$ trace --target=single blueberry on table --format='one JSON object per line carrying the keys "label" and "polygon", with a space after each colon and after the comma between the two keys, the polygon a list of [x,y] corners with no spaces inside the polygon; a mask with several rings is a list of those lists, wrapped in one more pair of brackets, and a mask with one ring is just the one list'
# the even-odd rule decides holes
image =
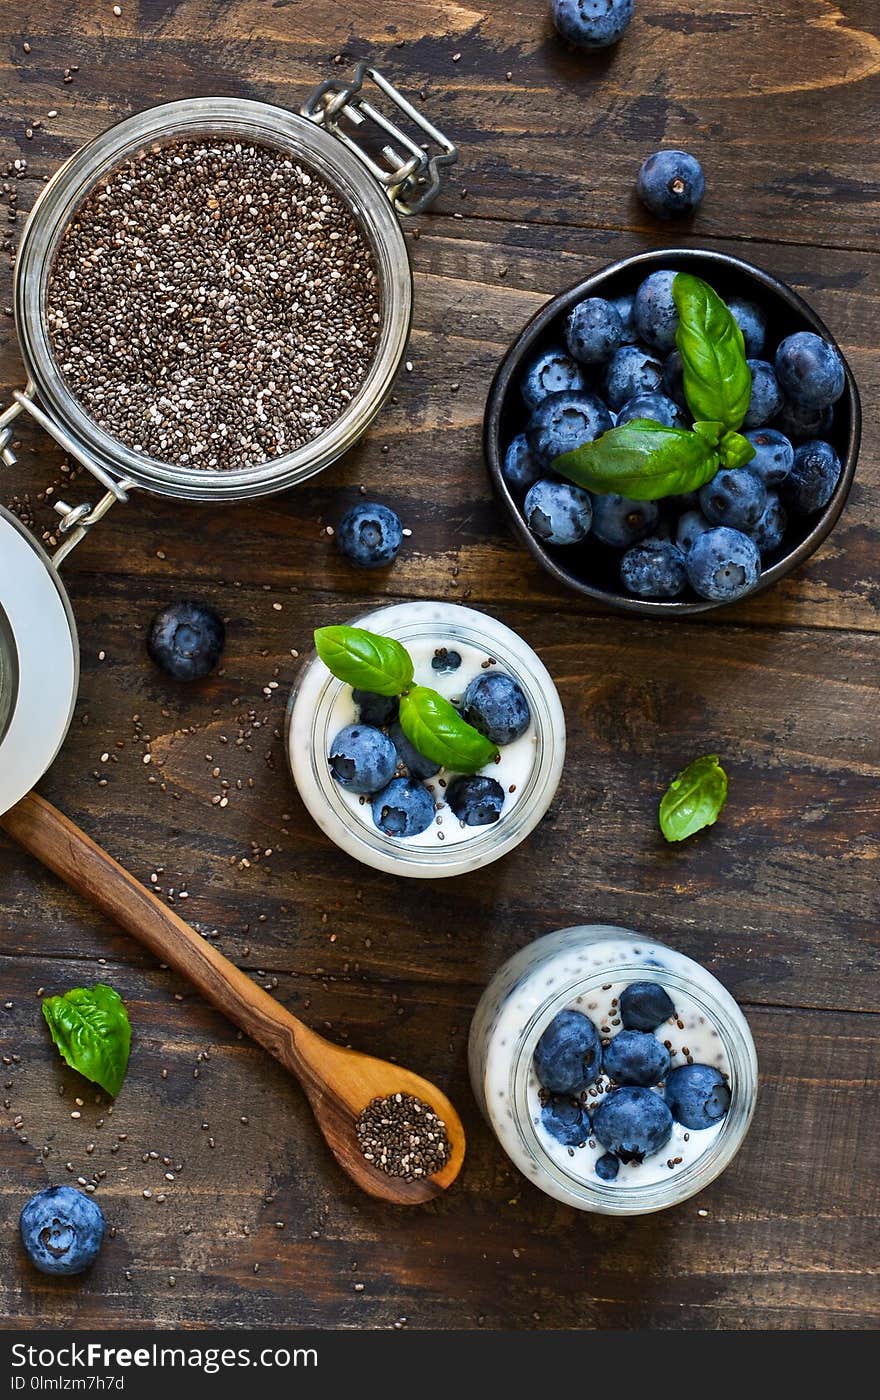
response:
{"label": "single blueberry on table", "polygon": [[792,469],[780,488],[786,502],[792,510],[805,514],[814,513],[824,508],[830,500],[841,474],[841,461],[832,446],[825,441],[818,440],[801,444],[795,451]]}
{"label": "single blueberry on table", "polygon": [[401,521],[395,512],[382,503],[357,503],[343,516],[336,534],[337,546],[341,554],[356,566],[367,569],[384,567],[392,563],[399,553],[403,538]]}
{"label": "single blueberry on table", "polygon": [[777,348],[775,362],[776,374],[783,392],[788,399],[803,408],[820,409],[830,407],[842,395],[845,383],[845,373],[842,359],[834,347],[813,332],[801,331],[785,338]]}
{"label": "single blueberry on table", "polygon": [[544,480],[537,483],[527,493],[524,504],[524,514],[528,527],[535,536],[546,543],[558,545],[571,545],[584,539],[589,533],[592,520],[592,502],[588,492],[567,483]]}
{"label": "single blueberry on table", "polygon": [[385,786],[393,775],[397,765],[397,752],[390,738],[381,729],[363,724],[353,724],[345,727],[335,736],[330,746],[329,763],[332,776],[341,787],[358,794],[371,794]]}
{"label": "single blueberry on table", "polygon": [[600,1037],[592,1021],[582,1013],[571,1009],[566,1009],[557,1014],[545,1029],[536,1045],[533,1064],[536,1075],[543,1087],[554,1093],[577,1094],[595,1081],[600,1071],[602,1050]]}
{"label": "single blueberry on table", "polygon": [[570,354],[579,362],[591,365],[606,361],[622,342],[623,327],[619,313],[613,304],[601,297],[590,297],[575,305],[566,317],[564,331],[566,343]]}
{"label": "single blueberry on table", "polygon": [[522,495],[542,476],[543,472],[531,453],[525,433],[520,433],[510,443],[505,453],[502,466],[502,473],[507,484],[514,493]]}
{"label": "single blueberry on table", "polygon": [[746,468],[731,468],[718,471],[713,479],[704,485],[700,492],[700,505],[705,516],[713,525],[726,525],[736,529],[748,530],[755,526],[766,505],[766,488],[761,478],[753,474]]}
{"label": "single blueberry on table", "polygon": [[604,383],[606,397],[612,410],[617,411],[629,400],[641,394],[656,392],[662,389],[663,379],[663,367],[660,358],[652,351],[640,345],[625,344],[612,356],[606,371]]}
{"label": "single blueberry on table", "polygon": [[593,1134],[604,1147],[624,1162],[638,1162],[658,1151],[668,1142],[672,1132],[673,1118],[667,1105],[653,1089],[637,1086],[624,1086],[611,1093],[605,1098],[593,1117]]}
{"label": "single blueberry on table", "polygon": [[671,270],[660,270],[650,274],[640,285],[635,295],[634,312],[636,324],[641,338],[654,348],[666,354],[675,348],[675,337],[678,325],[678,314],[673,297],[672,288],[676,273]]}
{"label": "single blueberry on table", "polygon": [[687,410],[688,406],[685,394],[683,376],[683,362],[679,350],[674,350],[666,358],[663,363],[662,381],[665,392],[680,408]]}
{"label": "single blueberry on table", "polygon": [[525,733],[531,719],[529,704],[520,684],[504,672],[488,670],[474,677],[467,686],[462,700],[462,714],[466,721],[492,742],[500,746],[511,743]]}
{"label": "single blueberry on table", "polygon": [[440,766],[420,753],[412,744],[404,733],[398,719],[390,725],[389,736],[395,748],[398,760],[406,767],[410,776],[420,780],[434,777],[440,770]]}
{"label": "single blueberry on table", "polygon": [[614,493],[602,496],[596,496],[593,501],[593,535],[603,543],[616,548],[626,548],[647,536],[656,527],[659,517],[659,507],[655,501],[637,501]]}
{"label": "single blueberry on table", "polygon": [[184,601],[169,605],[154,616],[150,624],[147,639],[148,653],[156,665],[176,679],[186,681],[204,678],[215,668],[220,659],[225,643],[225,625],[215,610],[207,605],[191,601]]}
{"label": "single blueberry on table", "polygon": [[674,149],[657,151],[644,161],[638,174],[637,187],[638,196],[647,209],[659,218],[666,219],[691,215],[701,201],[705,190],[705,180],[702,168],[698,160],[685,151]]}
{"label": "single blueberry on table", "polygon": [[773,367],[769,362],[757,359],[748,359],[747,363],[751,372],[752,380],[750,401],[742,425],[742,430],[758,428],[767,424],[779,413],[784,399]]}
{"label": "single blueberry on table", "polygon": [[352,698],[358,709],[358,717],[362,724],[379,728],[391,724],[397,717],[399,709],[399,696],[385,696],[363,690],[355,687],[352,692]]}
{"label": "single blueberry on table", "polygon": [[458,776],[449,783],[445,796],[446,802],[456,817],[467,826],[477,827],[491,825],[499,820],[505,799],[504,789],[496,779],[480,775]]}
{"label": "single blueberry on table", "polygon": [[776,491],[768,491],[765,508],[758,522],[749,532],[762,555],[770,553],[779,547],[783,540],[787,524],[787,514]]}
{"label": "single blueberry on table", "polygon": [[696,1063],[681,1066],[671,1071],[666,1078],[664,1091],[666,1102],[674,1119],[686,1128],[697,1130],[711,1127],[725,1116],[730,1106],[731,1098],[730,1090],[722,1074],[715,1067]]}
{"label": "single blueberry on table", "polygon": [[521,382],[521,393],[527,408],[532,411],[551,394],[567,391],[585,392],[587,385],[582,370],[570,355],[559,346],[540,352],[527,366]]}
{"label": "single blueberry on table", "polygon": [[674,597],[683,590],[686,580],[685,555],[676,543],[665,539],[649,538],[629,548],[621,559],[620,574],[623,584],[629,592],[642,597],[653,598]]}
{"label": "single blueberry on table", "polygon": [[582,1145],[589,1139],[591,1132],[590,1118],[586,1109],[572,1099],[553,1097],[541,1107],[541,1123],[549,1135],[566,1147],[577,1147]]}
{"label": "single blueberry on table", "polygon": [[551,6],[554,25],[562,38],[575,47],[591,50],[608,47],[618,42],[632,19],[635,0],[552,0]]}
{"label": "single blueberry on table", "polygon": [[610,1182],[616,1179],[619,1171],[620,1164],[619,1159],[610,1153],[606,1153],[597,1159],[594,1170],[596,1174],[602,1181]]}
{"label": "single blueberry on table", "polygon": [[830,431],[834,420],[834,410],[831,406],[820,409],[802,407],[788,400],[784,400],[774,426],[787,436],[795,446],[807,441],[826,437]]}
{"label": "single blueberry on table", "polygon": [[553,394],[543,400],[534,411],[527,429],[527,440],[533,454],[543,468],[551,467],[556,457],[598,437],[611,428],[612,422],[608,409],[598,397],[587,393],[562,392]]}
{"label": "single blueberry on table", "polygon": [[675,540],[681,550],[686,554],[692,547],[695,541],[700,535],[713,528],[711,524],[699,509],[691,509],[682,513],[677,523]]}
{"label": "single blueberry on table", "polygon": [[611,303],[617,311],[621,321],[621,344],[631,344],[638,340],[638,334],[634,318],[634,293],[611,299]]}
{"label": "single blueberry on table", "polygon": [[662,393],[650,392],[637,395],[626,401],[619,412],[617,421],[618,425],[637,419],[648,419],[662,424],[668,427],[684,427],[684,420],[678,405],[672,398]]}
{"label": "single blueberry on table", "polygon": [[58,1186],[42,1190],[27,1201],[20,1214],[20,1230],[23,1246],[37,1269],[46,1274],[73,1275],[81,1273],[95,1261],[103,1242],[105,1223],[102,1209],[93,1198],[69,1186]]}
{"label": "single blueberry on table", "polygon": [[756,303],[739,298],[731,298],[727,300],[727,305],[743,336],[746,357],[760,358],[765,345],[767,324],[766,315]]}
{"label": "single blueberry on table", "polygon": [[640,1085],[646,1087],[658,1084],[664,1077],[669,1068],[670,1056],[666,1048],[651,1032],[624,1029],[614,1036],[603,1052],[603,1070],[617,1085]]}
{"label": "single blueberry on table", "polygon": [[753,540],[739,530],[717,525],[696,539],[686,557],[687,578],[691,586],[700,597],[717,602],[729,602],[742,596],[754,586],[760,575],[761,568],[759,551]]}
{"label": "single blueberry on table", "polygon": [[460,668],[462,661],[461,654],[455,649],[441,647],[436,650],[431,662],[431,669],[438,674],[445,674],[452,673]]}
{"label": "single blueberry on table", "polygon": [[618,1005],[620,1017],[624,1028],[645,1031],[654,1031],[664,1022],[675,1015],[675,1007],[669,995],[658,982],[637,982],[628,985],[621,994]]}
{"label": "single blueberry on table", "polygon": [[419,781],[411,778],[393,778],[385,788],[373,797],[371,807],[373,821],[377,828],[387,835],[402,838],[420,834],[432,824],[435,814],[435,805],[430,793]]}
{"label": "single blueberry on table", "polygon": [[794,462],[794,449],[789,439],[781,432],[773,428],[764,427],[757,430],[748,431],[745,435],[755,449],[755,454],[748,464],[749,471],[761,478],[767,487],[779,485],[788,475]]}

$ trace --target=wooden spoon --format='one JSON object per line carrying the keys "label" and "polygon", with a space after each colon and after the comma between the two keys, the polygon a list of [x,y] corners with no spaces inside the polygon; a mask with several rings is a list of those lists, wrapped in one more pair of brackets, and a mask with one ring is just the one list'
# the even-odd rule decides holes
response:
{"label": "wooden spoon", "polygon": [[[450,1100],[433,1084],[403,1067],[333,1044],[311,1030],[242,972],[47,801],[32,792],[0,817],[0,825],[25,849],[147,947],[161,961],[187,977],[203,995],[284,1065],[301,1083],[322,1132],[341,1167],[367,1194],[395,1204],[419,1204],[438,1196],[455,1181],[464,1159],[465,1139],[462,1123]],[[433,1176],[411,1182],[387,1175],[364,1160],[355,1133],[358,1116],[372,1099],[400,1092],[411,1094],[429,1104],[445,1124],[452,1150],[448,1163]]]}

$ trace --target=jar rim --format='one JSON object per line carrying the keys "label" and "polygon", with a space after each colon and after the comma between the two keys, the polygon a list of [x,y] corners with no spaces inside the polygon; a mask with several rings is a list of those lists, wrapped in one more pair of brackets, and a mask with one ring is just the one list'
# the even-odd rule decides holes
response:
{"label": "jar rim", "polygon": [[[374,828],[347,807],[330,775],[326,752],[334,701],[346,684],[329,673],[308,687],[309,676],[320,676],[321,661],[313,652],[304,661],[291,692],[286,715],[285,742],[288,763],[296,788],[314,820],[337,845],[364,863],[398,875],[422,878],[445,877],[474,870],[501,857],[523,841],[544,815],[559,784],[565,753],[565,718],[556,687],[542,661],[523,638],[492,616],[455,603],[426,600],[387,605],[351,619],[350,625],[365,626],[403,640],[436,636],[441,628],[443,641],[458,639],[477,647],[487,647],[524,687],[536,730],[536,750],[528,785],[506,817],[465,840],[448,845],[409,845]],[[294,752],[295,720],[302,706],[308,706],[308,753]],[[445,621],[433,621],[426,613],[431,607],[442,608]],[[327,829],[332,821],[339,827],[335,832]]]}
{"label": "jar rim", "polygon": [[[40,399],[77,441],[82,442],[102,467],[132,484],[159,494],[197,501],[244,499],[283,490],[319,472],[349,449],[370,423],[387,396],[404,353],[412,317],[412,281],[405,239],[389,198],[367,169],[338,139],[304,116],[268,103],[231,97],[202,97],[160,104],[115,124],[76,151],[44,187],[27,220],[18,253],[14,289],[15,313],[22,358]],[[146,147],[201,135],[234,136],[289,152],[327,181],[346,204],[373,252],[379,285],[381,314],[378,343],[365,379],[343,413],[319,435],[292,452],[255,466],[229,469],[197,469],[163,462],[132,450],[98,424],[69,389],[52,353],[45,311],[46,289],[58,244],[76,210],[101,178],[129,156]]]}

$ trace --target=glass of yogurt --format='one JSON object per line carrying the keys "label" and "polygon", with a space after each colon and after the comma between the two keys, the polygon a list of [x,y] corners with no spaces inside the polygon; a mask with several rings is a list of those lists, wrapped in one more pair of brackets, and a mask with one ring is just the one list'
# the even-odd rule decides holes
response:
{"label": "glass of yogurt", "polygon": [[317,655],[308,657],[292,690],[287,713],[286,742],[289,764],[298,792],[318,826],[340,847],[367,865],[402,876],[433,878],[456,875],[481,868],[514,848],[531,832],[549,807],[559,783],[565,754],[565,719],[556,687],[539,657],[515,632],[487,614],[459,605],[435,600],[393,604],[353,619],[350,625],[397,639],[408,650],[414,664],[414,684],[431,687],[455,705],[460,702],[470,682],[493,671],[504,674],[517,683],[528,706],[528,725],[513,741],[499,746],[498,757],[480,772],[497,781],[504,793],[498,818],[484,825],[468,824],[456,817],[445,798],[456,775],[442,768],[422,779],[435,807],[427,828],[413,835],[391,835],[376,826],[371,795],[351,791],[335,780],[330,760],[335,738],[362,717],[351,686],[333,676]]}
{"label": "glass of yogurt", "polygon": [[[743,1013],[726,989],[700,963],[647,937],[612,925],[582,925],[548,934],[519,951],[500,968],[479,1001],[470,1031],[469,1058],[472,1086],[484,1115],[513,1163],[544,1192],[578,1209],[617,1215],[645,1214],[675,1205],[702,1189],[725,1169],[741,1145],[755,1109],[758,1065],[753,1040]],[[579,1093],[555,1095],[540,1082],[539,1071],[548,1079],[546,1049],[560,1028],[576,1031],[582,1015],[593,1024],[601,1047]],[[647,1105],[659,1124],[660,1146],[643,1154],[609,1150],[608,1112],[600,1119],[598,1111],[621,1093],[628,1097],[657,1096],[663,1103]],[[604,1068],[626,1058],[613,1042],[628,1026],[654,1038],[661,1066],[653,1084],[646,1075],[635,1089],[618,1084]],[[630,1013],[640,998],[666,1014],[653,1028]],[[696,1084],[697,1094],[681,1093]],[[623,1071],[624,1085],[635,1082]]]}

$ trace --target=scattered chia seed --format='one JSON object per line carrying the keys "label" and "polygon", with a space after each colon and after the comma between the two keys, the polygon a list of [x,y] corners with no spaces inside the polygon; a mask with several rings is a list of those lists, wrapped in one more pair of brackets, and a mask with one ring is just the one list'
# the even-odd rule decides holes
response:
{"label": "scattered chia seed", "polygon": [[165,463],[204,469],[239,469],[283,456],[319,436],[342,414],[363,383],[374,354],[380,325],[378,280],[371,247],[346,203],[325,180],[278,149],[227,139],[170,143],[127,160],[95,186],[68,226],[57,253],[47,294],[47,314],[54,355],[69,387],[95,422],[130,448]]}
{"label": "scattered chia seed", "polygon": [[359,1145],[366,1160],[388,1175],[411,1181],[435,1174],[449,1161],[451,1146],[444,1123],[425,1102],[406,1092],[373,1099],[360,1114],[356,1129]]}

